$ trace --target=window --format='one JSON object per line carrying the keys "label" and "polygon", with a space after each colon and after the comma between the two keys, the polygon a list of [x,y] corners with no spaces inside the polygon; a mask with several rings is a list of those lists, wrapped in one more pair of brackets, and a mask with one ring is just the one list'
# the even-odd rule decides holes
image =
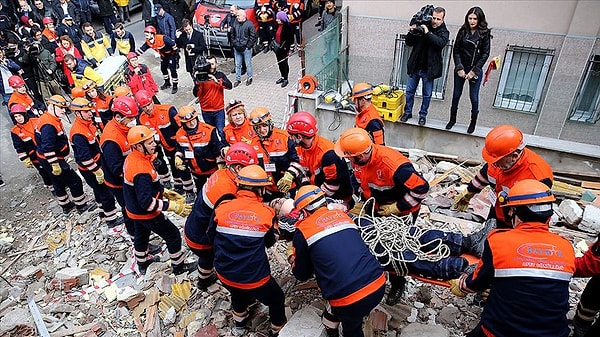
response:
{"label": "window", "polygon": [[579,86],[574,104],[569,115],[569,120],[590,123],[596,123],[600,118],[600,113],[599,109],[600,103],[600,55],[593,55],[591,59],[588,62],[585,74]]}
{"label": "window", "polygon": [[[412,48],[405,44],[405,39],[406,35],[400,34],[396,38],[395,56],[394,63],[394,67],[392,75],[392,83],[396,86],[403,90],[406,90],[407,76],[407,64]],[[449,69],[450,57],[452,50],[452,45],[450,41],[445,47],[442,52],[443,67],[442,70],[442,76],[434,80],[432,95],[432,99],[436,99],[443,100],[445,96],[447,74]],[[422,83],[420,80],[417,90],[417,95],[420,95],[422,88]]]}
{"label": "window", "polygon": [[538,108],[544,86],[554,54],[554,50],[524,47],[514,46],[509,45],[506,51],[505,60],[500,77],[500,79],[493,106],[519,111],[536,113]]}

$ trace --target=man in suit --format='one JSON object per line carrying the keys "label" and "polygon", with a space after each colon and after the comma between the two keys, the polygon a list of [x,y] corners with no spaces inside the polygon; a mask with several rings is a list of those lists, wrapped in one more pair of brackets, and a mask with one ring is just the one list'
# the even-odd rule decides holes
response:
{"label": "man in suit", "polygon": [[178,47],[184,50],[185,61],[186,65],[186,70],[192,77],[194,80],[193,70],[197,57],[203,55],[207,52],[207,48],[203,33],[193,28],[192,25],[188,19],[182,19],[182,30],[177,30],[176,34],[177,38],[176,42]]}

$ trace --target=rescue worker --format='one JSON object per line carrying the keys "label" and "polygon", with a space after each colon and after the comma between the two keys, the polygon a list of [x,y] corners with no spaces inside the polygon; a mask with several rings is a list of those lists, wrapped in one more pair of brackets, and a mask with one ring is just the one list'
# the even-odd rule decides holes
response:
{"label": "rescue worker", "polygon": [[291,189],[295,179],[299,177],[302,172],[302,167],[299,163],[299,159],[294,142],[284,130],[274,127],[271,114],[267,108],[261,107],[257,107],[250,112],[250,121],[254,129],[255,135],[252,139],[251,144],[257,152],[260,164],[276,184],[267,187],[267,194],[263,197],[266,201],[270,201],[275,198],[281,197]]}
{"label": "rescue worker", "polygon": [[276,336],[286,322],[284,296],[283,291],[272,276],[268,259],[265,248],[273,246],[277,239],[274,210],[261,202],[267,186],[272,185],[270,178],[260,166],[250,165],[239,170],[236,180],[238,188],[234,199],[223,201],[215,207],[214,216],[209,229],[209,237],[213,239],[215,256],[214,265],[218,278],[231,294],[231,303],[233,318],[235,323],[234,334],[245,331],[246,324],[249,320],[248,306],[252,303],[251,298],[255,298],[268,307],[271,324],[267,332],[267,336]]}
{"label": "rescue worker", "polygon": [[328,336],[339,336],[338,327],[341,321],[344,336],[360,337],[364,336],[362,329],[363,318],[369,314],[380,302],[384,296],[386,277],[380,264],[370,252],[352,219],[340,209],[328,209],[326,202],[326,194],[315,185],[307,185],[300,188],[295,198],[294,205],[303,215],[297,223],[293,239],[293,249],[288,259],[292,267],[292,272],[299,281],[306,281],[314,275],[322,295],[329,305],[323,313],[322,320]]}
{"label": "rescue worker", "polygon": [[369,133],[375,144],[380,145],[385,145],[384,123],[379,113],[371,102],[371,98],[373,91],[373,87],[368,83],[358,83],[353,86],[351,98],[357,110],[355,126],[364,129]]}
{"label": "rescue worker", "polygon": [[491,232],[486,240],[483,255],[472,274],[464,274],[459,278],[451,281],[451,292],[463,298],[466,294],[492,288],[482,313],[480,323],[467,336],[506,336],[567,337],[570,333],[566,316],[569,309],[569,282],[575,271],[575,256],[573,248],[569,241],[549,231],[548,224],[553,213],[552,204],[555,198],[547,185],[533,179],[523,179],[514,184],[507,193],[503,190],[498,197],[503,208],[507,210],[507,221],[512,225],[512,229],[498,229]]}
{"label": "rescue worker", "polygon": [[72,54],[68,54],[64,56],[64,62],[68,69],[70,70],[72,79],[75,86],[83,86],[88,81],[94,81],[98,87],[102,87],[104,80],[100,74],[94,70],[88,62],[82,59],[76,59]]}
{"label": "rescue worker", "polygon": [[[369,134],[364,129],[355,127],[345,131],[336,142],[334,148],[337,155],[341,157],[349,158],[362,195],[360,200],[367,200],[372,197],[375,199],[374,207],[377,215],[382,216],[396,215],[402,216],[411,214],[414,221],[418,215],[422,202],[429,190],[429,184],[414,168],[411,162],[401,153],[383,145],[374,144]],[[401,276],[390,273],[391,288],[386,302],[390,305],[394,305],[400,300],[406,280]],[[363,206],[363,202],[358,202],[349,213],[360,214]]]}
{"label": "rescue worker", "polygon": [[123,222],[123,218],[118,216],[114,197],[107,186],[104,183],[104,174],[100,160],[101,154],[99,142],[99,131],[93,123],[94,116],[93,103],[85,98],[75,98],[70,105],[71,111],[73,111],[76,117],[70,131],[70,141],[73,147],[74,157],[81,175],[93,191],[96,203],[100,206],[100,216],[106,223],[109,228],[113,228]]}
{"label": "rescue worker", "polygon": [[276,13],[273,8],[273,0],[256,0],[254,6],[255,16],[258,22],[258,28],[259,37],[262,43],[262,50],[266,53],[270,50],[269,46],[273,38],[274,20]]}
{"label": "rescue worker", "polygon": [[597,336],[600,332],[600,321],[596,318],[599,311],[600,313],[600,303],[598,295],[600,291],[600,235],[582,256],[576,258],[575,263],[576,268],[574,277],[591,277],[581,295],[577,308],[576,313],[572,320],[573,328],[573,337],[588,337]]}
{"label": "rescue worker", "polygon": [[[145,90],[140,90],[134,95],[136,101],[140,107],[141,113],[138,117],[139,124],[144,125],[155,131],[160,140],[159,145],[156,150],[157,157],[155,163],[155,167],[160,177],[162,185],[170,189],[173,185],[176,192],[180,193],[184,193],[184,185],[183,180],[186,180],[186,193],[193,193],[193,187],[190,175],[186,175],[182,181],[182,172],[178,170],[175,164],[175,154],[177,142],[174,137],[180,127],[176,119],[177,111],[175,107],[171,105],[161,104],[154,104],[153,99],[153,94]],[[166,153],[171,169],[171,173],[164,158]],[[171,175],[173,176],[174,184],[171,183]]]}
{"label": "rescue worker", "polygon": [[153,94],[153,102],[160,105],[160,101],[156,98],[156,93],[158,93],[158,87],[152,76],[152,75],[147,65],[139,63],[138,55],[134,52],[127,53],[128,66],[125,70],[125,80],[128,86],[134,94],[141,90],[145,90]]}
{"label": "rescue worker", "polygon": [[42,21],[44,26],[42,33],[43,36],[42,41],[42,45],[48,50],[52,52],[58,47],[59,40],[59,36],[57,34],[53,18],[49,17],[44,17]]}
{"label": "rescue worker", "polygon": [[98,87],[94,81],[87,81],[82,88],[84,90],[86,98],[93,103],[94,119],[94,123],[101,133],[103,131],[107,123],[113,118],[113,114],[110,108],[112,103],[113,97],[109,95],[106,95],[102,89]]}
{"label": "rescue worker", "polygon": [[238,189],[235,181],[237,174],[241,168],[250,165],[256,165],[258,162],[256,151],[248,144],[240,142],[232,145],[228,150],[225,156],[225,161],[226,167],[215,171],[209,178],[198,194],[190,215],[187,219],[184,227],[186,243],[192,252],[198,256],[198,269],[199,273],[198,286],[201,289],[205,289],[216,281],[217,277],[214,271],[214,254],[213,247],[207,235],[208,226],[215,207],[223,196],[228,195],[234,195]]}
{"label": "rescue worker", "polygon": [[133,98],[134,97],[132,92],[130,88],[127,86],[123,85],[115,88],[114,87],[113,94],[113,95],[115,99],[119,97],[127,96],[131,98]]}
{"label": "rescue worker", "polygon": [[325,195],[330,198],[343,201],[346,206],[348,206],[353,194],[349,171],[346,162],[335,153],[333,142],[317,134],[318,133],[317,122],[313,115],[307,112],[300,111],[293,114],[287,122],[287,131],[295,142],[300,164],[303,168],[303,175],[307,176],[306,183],[308,183],[319,186]]}
{"label": "rescue worker", "polygon": [[[181,124],[181,128],[176,133],[175,138],[177,145],[174,161],[175,167],[181,171],[185,171],[189,168],[193,177],[197,193],[200,193],[209,176],[216,171],[221,160],[220,156],[226,144],[221,140],[215,127],[200,121],[196,110],[190,106],[182,106],[178,112],[178,118]],[[185,188],[190,188],[189,184],[186,180]]]}
{"label": "rescue worker", "polygon": [[149,49],[153,49],[159,53],[161,58],[161,63],[160,65],[164,80],[164,84],[159,89],[164,90],[171,87],[171,82],[169,72],[172,78],[172,87],[171,94],[177,93],[178,89],[178,76],[176,66],[176,54],[178,53],[175,41],[167,36],[159,34],[157,36],[156,29],[152,26],[148,26],[144,29],[145,43],[137,50],[137,54],[140,55]]}
{"label": "rescue worker", "polygon": [[[64,127],[60,118],[64,116],[68,107],[67,101],[61,95],[54,95],[47,99],[48,109],[40,117],[35,129],[35,141],[37,145],[37,155],[44,170],[51,174],[55,194],[62,209],[63,213],[67,214],[75,208],[80,214],[95,209],[97,206],[86,203],[86,197],[83,190],[83,185],[81,180],[67,162],[65,158],[69,155],[70,151],[68,140]],[[66,193],[68,187],[71,197]]]}
{"label": "rescue worker", "polygon": [[[482,157],[486,162],[474,178],[469,182],[468,187],[455,198],[454,207],[460,211],[466,211],[473,196],[481,191],[489,184],[495,193],[506,192],[517,182],[526,179],[534,179],[540,181],[551,188],[553,183],[553,174],[552,169],[544,159],[533,151],[527,148],[523,133],[515,127],[510,125],[499,125],[491,130],[485,138],[485,144],[482,150]],[[496,219],[498,228],[509,228],[510,224],[506,220],[500,204],[497,199],[488,216],[488,219]]]}
{"label": "rescue worker", "polygon": [[11,138],[13,146],[18,156],[19,160],[23,163],[26,168],[36,168],[48,190],[53,193],[54,189],[51,176],[47,171],[43,169],[39,161],[36,153],[35,132],[35,127],[38,121],[38,118],[29,117],[27,111],[23,105],[19,104],[13,104],[10,108],[10,112],[16,123],[11,129]]}
{"label": "rescue worker", "polygon": [[247,113],[242,102],[243,101],[232,99],[227,106],[225,110],[228,122],[228,123],[223,129],[225,136],[225,141],[229,144],[233,144],[241,141],[250,144],[255,135],[253,127],[247,117]]}
{"label": "rescue worker", "polygon": [[[290,24],[295,30],[294,34],[296,39],[296,46],[299,50],[302,43],[302,23],[305,13],[305,5],[303,0],[287,0],[287,7],[285,11],[288,15]],[[292,45],[291,49],[292,53],[295,49]]]}
{"label": "rescue worker", "polygon": [[14,104],[19,104],[25,107],[29,117],[37,117],[41,115],[45,109],[42,103],[35,100],[29,95],[27,91],[27,87],[25,82],[19,75],[13,75],[8,78],[8,83],[11,88],[13,88],[13,92],[10,97],[7,103],[7,107],[10,109]]}
{"label": "rescue worker", "polygon": [[134,252],[140,273],[144,275],[150,263],[160,260],[155,257],[148,257],[148,245],[151,232],[155,233],[165,240],[170,255],[172,271],[175,275],[179,275],[191,271],[196,267],[192,264],[185,263],[185,253],[182,248],[182,241],[178,228],[164,215],[164,211],[171,211],[182,217],[188,216],[191,210],[191,206],[184,203],[185,199],[175,192],[167,190],[161,185],[158,175],[153,165],[153,161],[157,145],[154,138],[156,132],[143,125],[133,126],[128,132],[127,140],[132,150],[127,156],[123,164],[124,187],[124,194],[127,214],[129,218],[133,219],[135,227],[134,244]]}
{"label": "rescue worker", "polygon": [[91,23],[85,22],[82,26],[83,31],[82,44],[83,52],[86,58],[92,65],[95,69],[108,56],[112,55],[113,50],[107,37],[100,32],[96,32]]}
{"label": "rescue worker", "polygon": [[79,97],[86,97],[86,94],[82,87],[76,86],[72,88],[70,93],[71,95],[71,99],[73,99]]}

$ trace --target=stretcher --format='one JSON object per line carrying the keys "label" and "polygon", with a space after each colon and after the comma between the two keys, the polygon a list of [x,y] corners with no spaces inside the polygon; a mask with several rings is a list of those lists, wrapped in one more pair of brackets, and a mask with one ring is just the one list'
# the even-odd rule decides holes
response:
{"label": "stretcher", "polygon": [[[443,280],[430,278],[415,274],[409,274],[408,276],[423,282],[450,288],[450,284],[447,282],[450,280]],[[477,263],[479,260],[479,258],[473,255],[466,253],[464,253],[460,255],[460,256],[466,259],[470,265]]]}
{"label": "stretcher", "polygon": [[125,70],[127,66],[127,61],[125,56],[121,55],[112,55],[114,56],[109,56],[102,61],[97,68],[96,72],[101,75],[104,82],[103,86],[105,93],[112,93],[114,88],[125,83]]}

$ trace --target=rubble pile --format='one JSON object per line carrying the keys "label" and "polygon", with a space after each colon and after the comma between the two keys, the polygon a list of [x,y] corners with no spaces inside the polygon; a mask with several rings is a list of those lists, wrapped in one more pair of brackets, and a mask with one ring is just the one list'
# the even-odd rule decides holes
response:
{"label": "rubble pile", "polygon": [[[1,200],[0,239],[0,337],[17,336],[35,336],[44,328],[51,337],[74,336],[189,336],[202,337],[231,336],[231,319],[229,293],[218,283],[201,292],[196,286],[197,272],[173,277],[165,245],[160,263],[151,264],[145,277],[138,275],[130,240],[125,233],[109,230],[100,220],[97,213],[62,215],[58,204],[47,192],[35,193],[32,186],[40,182],[25,180],[20,199]],[[409,278],[403,301],[392,307],[382,304],[366,319],[366,336],[462,336],[477,324],[482,308],[474,303],[474,295],[458,299],[446,288]],[[451,207],[454,196],[464,189],[479,168],[443,161],[437,163],[421,151],[410,151],[411,159],[432,185],[421,211],[421,218],[437,228],[468,233],[479,229],[490,208],[489,193],[483,192],[472,198],[468,212],[458,212]],[[283,337],[321,336],[324,332],[320,322],[320,315],[325,306],[314,281],[299,283],[291,274],[285,255],[286,242],[280,242],[269,250],[273,274],[286,294],[286,309],[289,321],[279,335]],[[600,202],[597,189],[558,183],[560,190],[551,229],[569,239],[580,254],[600,231]],[[247,336],[255,336],[255,331],[268,327],[268,308],[256,303]],[[588,279],[574,279],[571,283],[571,316]],[[173,215],[171,219],[181,229],[185,220]],[[164,245],[160,238],[152,237],[152,244]],[[187,260],[196,259],[190,252]]]}

